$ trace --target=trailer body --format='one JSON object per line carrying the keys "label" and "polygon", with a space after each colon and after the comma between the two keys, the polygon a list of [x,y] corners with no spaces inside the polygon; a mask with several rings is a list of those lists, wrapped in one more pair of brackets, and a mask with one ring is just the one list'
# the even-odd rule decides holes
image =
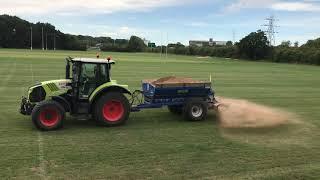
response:
{"label": "trailer body", "polygon": [[209,110],[213,108],[218,104],[214,97],[215,94],[212,88],[211,82],[191,83],[182,83],[170,84],[156,85],[152,83],[147,81],[142,81],[142,91],[141,91],[144,100],[142,104],[139,104],[135,106],[132,106],[131,111],[135,112],[139,111],[143,109],[157,108],[161,108],[165,106],[171,107],[172,106],[183,108],[189,101],[194,100],[200,101],[204,103]]}

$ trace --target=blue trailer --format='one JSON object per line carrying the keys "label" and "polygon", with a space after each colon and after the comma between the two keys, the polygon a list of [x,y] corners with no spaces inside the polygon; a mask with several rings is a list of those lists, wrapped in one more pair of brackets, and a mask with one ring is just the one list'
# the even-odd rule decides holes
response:
{"label": "blue trailer", "polygon": [[155,84],[149,81],[142,81],[142,91],[138,90],[133,93],[131,102],[132,104],[131,112],[138,112],[144,109],[161,108],[167,106],[170,112],[177,114],[181,114],[185,116],[188,120],[196,121],[205,119],[209,109],[216,109],[219,105],[215,98],[215,95],[211,82],[187,83],[164,84],[160,85],[159,84]]}

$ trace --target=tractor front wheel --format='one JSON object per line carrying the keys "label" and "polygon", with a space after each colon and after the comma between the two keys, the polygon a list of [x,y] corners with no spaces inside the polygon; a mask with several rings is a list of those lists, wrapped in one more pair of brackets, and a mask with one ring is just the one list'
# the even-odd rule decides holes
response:
{"label": "tractor front wheel", "polygon": [[32,120],[35,126],[40,130],[48,131],[52,130],[56,130],[62,128],[64,119],[65,117],[65,111],[63,107],[58,103],[50,100],[51,101],[44,101],[37,104],[34,108],[32,112]]}
{"label": "tractor front wheel", "polygon": [[105,126],[115,126],[124,124],[128,119],[129,118],[130,110],[130,105],[128,100],[123,94],[115,92],[111,92],[102,96],[97,102],[95,106],[94,115],[94,116],[99,124]]}

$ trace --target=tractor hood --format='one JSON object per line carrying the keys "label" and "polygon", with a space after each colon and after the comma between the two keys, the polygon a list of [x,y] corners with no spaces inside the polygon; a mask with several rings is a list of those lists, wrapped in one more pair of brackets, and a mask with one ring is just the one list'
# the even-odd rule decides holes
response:
{"label": "tractor hood", "polygon": [[[71,89],[71,80],[69,79],[62,79],[58,80],[54,80],[41,82],[34,85],[29,88],[28,95],[28,99],[30,98],[30,94],[33,98],[34,99],[46,99],[53,96],[59,96],[59,95],[67,93],[68,90]],[[46,93],[41,93],[42,96],[45,96],[39,98],[34,96],[39,96],[39,91],[45,92]]]}
{"label": "tractor hood", "polygon": [[[42,87],[43,86],[45,85],[49,87],[49,89],[51,85],[52,86],[51,88],[66,89],[67,89],[67,90],[71,88],[71,82],[73,82],[69,79],[62,79],[58,80],[54,80],[41,82]],[[53,87],[55,85],[57,87]]]}
{"label": "tractor hood", "polygon": [[70,89],[71,87],[71,80],[69,79],[62,79],[58,80],[54,80],[39,82],[30,87],[29,89],[33,89],[37,87],[43,86],[47,86],[48,88],[53,90],[58,89]]}
{"label": "tractor hood", "polygon": [[41,82],[41,86],[43,87],[47,94],[47,96],[55,96],[60,95],[66,93],[70,88],[71,90],[71,80],[67,79],[64,79],[60,80],[54,80]]}

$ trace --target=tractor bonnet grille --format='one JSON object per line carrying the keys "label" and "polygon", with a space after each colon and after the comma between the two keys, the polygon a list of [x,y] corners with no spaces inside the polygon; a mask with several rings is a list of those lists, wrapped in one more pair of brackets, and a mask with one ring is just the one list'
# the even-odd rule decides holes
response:
{"label": "tractor bonnet grille", "polygon": [[52,91],[58,91],[59,89],[56,85],[55,83],[51,83],[47,84],[48,88]]}

